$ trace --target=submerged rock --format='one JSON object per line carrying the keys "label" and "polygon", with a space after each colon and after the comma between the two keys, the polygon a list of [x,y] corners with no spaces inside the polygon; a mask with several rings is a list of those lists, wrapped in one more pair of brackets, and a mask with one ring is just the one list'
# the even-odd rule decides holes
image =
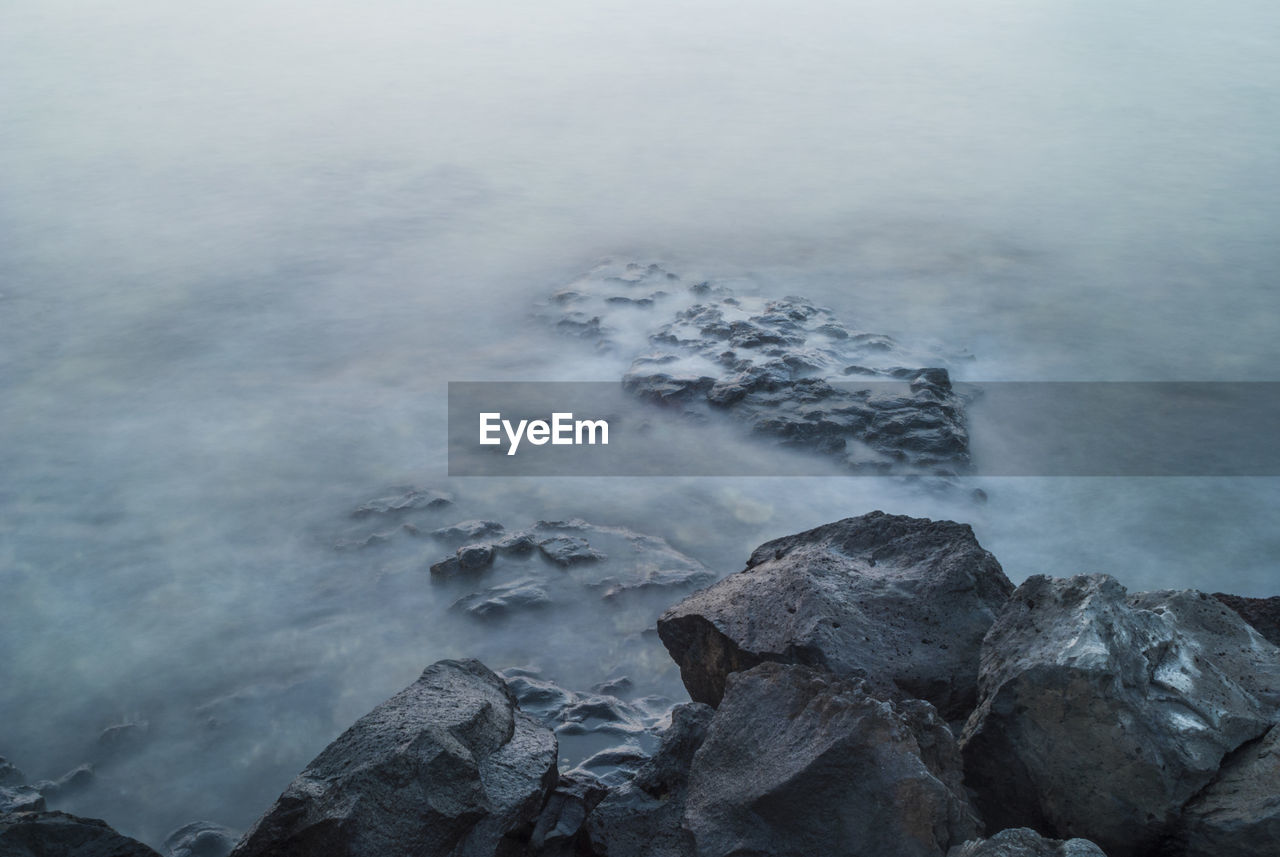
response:
{"label": "submerged rock", "polygon": [[1198,592],[1154,592],[1131,595],[1110,576],[1097,575],[1060,579],[1034,576],[1018,587],[984,642],[980,683],[982,699],[965,728],[963,742],[967,779],[988,822],[998,827],[1028,826],[1058,837],[1081,836],[1097,843],[1112,857],[1148,856],[1171,830],[1183,805],[1213,780],[1225,756],[1265,732],[1276,719],[1280,695],[1280,650],[1218,601]]}
{"label": "submerged rock", "polygon": [[0,786],[0,813],[27,812],[39,812],[46,809],[46,803],[44,795],[33,786],[23,785],[15,786]]}
{"label": "submerged rock", "polygon": [[969,525],[872,513],[765,543],[752,554],[746,569],[686,598],[659,618],[658,630],[694,700],[718,706],[729,675],[767,661],[820,666],[846,678],[863,678],[882,695],[928,699],[948,718],[964,718],[976,703],[979,654],[983,638],[1013,588],[995,558],[978,544]]}
{"label": "submerged rock", "polygon": [[57,811],[43,812],[23,812],[0,815],[0,855],[7,857],[160,857],[156,852],[142,843],[118,833],[105,822],[97,819],[83,818]]}
{"label": "submerged rock", "polygon": [[[778,299],[736,297],[729,289],[699,281],[690,284],[658,265],[603,265],[554,295],[548,309],[557,329],[593,341],[598,348],[623,351],[635,357],[623,380],[624,388],[641,399],[695,413],[724,412],[757,434],[837,458],[846,467],[864,472],[915,471],[952,473],[967,467],[969,456],[962,401],[952,390],[947,369],[911,362],[930,359],[910,352],[888,336],[847,328],[830,310],[793,295]],[[647,330],[642,338],[630,333],[638,329]],[[868,383],[896,381],[894,385]]]}
{"label": "submerged rock", "polygon": [[586,833],[592,853],[601,857],[692,857],[695,852],[695,841],[683,822],[689,771],[694,755],[703,743],[714,712],[708,706],[692,703],[674,707],[671,713],[671,722],[652,758],[641,766],[633,780],[609,791],[586,821]]}
{"label": "submerged rock", "polygon": [[362,518],[373,516],[393,516],[426,509],[440,509],[452,504],[453,498],[451,494],[431,489],[404,488],[395,489],[398,493],[368,501],[354,509],[351,517]]}
{"label": "submerged rock", "polygon": [[1185,807],[1176,839],[1176,852],[1184,857],[1274,857],[1280,849],[1280,726],[1273,726],[1263,738],[1245,745],[1228,758],[1212,782]]}
{"label": "submerged rock", "polygon": [[977,836],[980,826],[965,797],[958,751],[949,729],[928,703],[913,699],[896,705],[869,694],[865,683],[844,681],[827,672],[791,664],[766,663],[729,677],[725,695],[691,764],[684,822],[694,839],[699,857],[762,854],[784,857],[826,854],[853,857],[942,857],[949,847]]}
{"label": "submerged rock", "polygon": [[523,578],[492,587],[481,592],[465,596],[453,603],[451,609],[465,612],[477,618],[497,618],[514,611],[546,606],[551,603],[551,599],[544,587],[534,578]]}
{"label": "submerged rock", "polygon": [[198,821],[182,826],[168,835],[163,844],[169,857],[227,857],[234,848],[239,838],[239,834],[227,827],[206,821]]}
{"label": "submerged rock", "polygon": [[515,698],[502,679],[477,661],[441,661],[427,668],[417,681],[364,716],[312,761],[232,852],[238,857],[297,854],[312,857],[429,857],[433,855],[498,854],[530,835],[547,796],[556,782],[557,745],[552,733],[518,710]]}
{"label": "submerged rock", "polygon": [[1029,828],[1015,828],[1002,831],[989,839],[974,840],[953,848],[946,857],[1106,857],[1105,853],[1095,844],[1083,839],[1060,840],[1046,839]]}

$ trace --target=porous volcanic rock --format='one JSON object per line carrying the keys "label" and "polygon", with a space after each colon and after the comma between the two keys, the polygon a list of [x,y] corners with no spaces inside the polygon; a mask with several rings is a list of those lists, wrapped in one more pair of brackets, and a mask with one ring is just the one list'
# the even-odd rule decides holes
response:
{"label": "porous volcanic rock", "polygon": [[314,759],[234,849],[234,857],[430,857],[434,855],[491,855],[511,852],[529,837],[546,798],[556,782],[557,745],[552,733],[518,710],[515,698],[503,680],[477,661],[440,661],[427,668],[416,682],[366,714]]}
{"label": "porous volcanic rock", "polygon": [[725,695],[690,766],[684,824],[694,838],[698,857],[763,854],[785,857],[820,854],[847,857],[943,857],[951,846],[977,837],[980,827],[964,793],[959,752],[949,729],[929,704],[916,699],[894,704],[869,694],[865,682],[852,682],[800,665],[768,663],[730,676]]}
{"label": "porous volcanic rock", "polygon": [[1254,598],[1218,593],[1213,596],[1235,611],[1269,641],[1280,646],[1280,596],[1264,598]]}
{"label": "porous volcanic rock", "polygon": [[1280,726],[1271,728],[1262,739],[1245,745],[1228,758],[1213,781],[1184,808],[1176,846],[1181,857],[1274,857],[1280,849]]}
{"label": "porous volcanic rock", "polygon": [[983,638],[1013,588],[995,558],[978,544],[969,525],[890,515],[878,511],[765,543],[752,554],[746,569],[686,598],[658,619],[659,635],[681,670],[682,679],[694,700],[718,706],[728,675],[766,661],[797,663],[826,668],[844,678],[863,678],[882,696],[928,699],[949,719],[964,719],[976,703],[979,654]]}
{"label": "porous volcanic rock", "polygon": [[1033,576],[1019,587],[988,634],[982,651],[981,702],[966,725],[962,740],[967,780],[988,823],[998,828],[1025,826],[1062,838],[1077,836],[1093,840],[1112,857],[1156,855],[1184,805],[1214,779],[1225,755],[1261,735],[1275,722],[1280,701],[1280,651],[1219,601],[1196,591],[1130,593],[1106,574],[1059,579]]}
{"label": "porous volcanic rock", "polygon": [[142,843],[118,833],[105,822],[97,819],[82,818],[60,811],[22,812],[0,815],[0,854],[4,857],[160,857],[156,852]]}

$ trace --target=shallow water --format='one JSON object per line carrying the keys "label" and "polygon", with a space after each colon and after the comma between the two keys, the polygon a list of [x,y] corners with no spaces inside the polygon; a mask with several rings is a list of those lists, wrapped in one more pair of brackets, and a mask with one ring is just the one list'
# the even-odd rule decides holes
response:
{"label": "shallow water", "polygon": [[616,380],[626,364],[555,337],[530,316],[540,300],[605,257],[658,261],[690,277],[716,277],[745,294],[810,296],[858,327],[973,354],[955,373],[966,380],[1276,380],[1280,98],[1280,14],[1271,3],[1009,3],[723,4],[507,3],[196,3],[169,10],[135,0],[100,6],[14,0],[0,17],[0,373],[0,751],[37,780],[89,760],[103,727],[146,720],[145,742],[100,771],[97,785],[54,806],[96,816],[152,843],[196,817],[246,827],[302,765],[349,723],[440,657],[477,655],[496,667],[536,661],[566,685],[583,688],[626,667],[659,693],[679,693],[661,646],[599,656],[616,630],[592,603],[556,626],[482,627],[443,618],[446,605],[420,571],[439,551],[335,552],[356,505],[405,483],[453,490],[461,518],[493,517],[513,526],[576,516],[656,534],[720,574],[735,571],[762,540],[872,509],[969,521],[1016,581],[1032,573],[1113,572],[1130,588],[1187,587],[1272,595],[1280,540],[1273,523],[1280,492],[1276,479],[981,479],[988,503],[888,479],[446,479],[445,384],[450,380]]}

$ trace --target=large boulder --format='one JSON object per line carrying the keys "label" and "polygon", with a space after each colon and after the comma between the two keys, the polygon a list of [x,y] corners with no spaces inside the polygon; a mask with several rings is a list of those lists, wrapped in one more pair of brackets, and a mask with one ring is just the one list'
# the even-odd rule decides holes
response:
{"label": "large boulder", "polygon": [[1015,828],[1002,831],[991,838],[970,841],[954,848],[948,853],[948,857],[1107,857],[1097,845],[1084,839],[1058,840],[1044,838],[1034,831],[1027,828]]}
{"label": "large boulder", "polygon": [[171,832],[163,843],[169,857],[226,857],[234,848],[239,838],[239,833],[224,826],[209,821],[197,821],[185,825]]}
{"label": "large boulder", "polygon": [[981,641],[1013,589],[994,556],[979,545],[969,525],[890,515],[877,511],[765,543],[752,554],[746,569],[686,598],[659,618],[659,635],[679,667],[692,699],[718,706],[729,674],[769,661],[820,666],[842,677],[863,679],[882,696],[922,698],[934,704],[946,718],[963,720],[976,703],[978,666]]}
{"label": "large boulder", "polygon": [[610,792],[587,819],[587,834],[592,853],[601,857],[694,857],[694,843],[691,833],[684,827],[684,813],[689,771],[694,756],[704,740],[714,712],[710,707],[697,703],[676,706],[671,712],[671,723],[653,757],[641,767],[633,779]]}
{"label": "large boulder", "polygon": [[160,857],[156,852],[142,843],[118,833],[105,822],[97,819],[82,818],[63,812],[51,811],[47,812],[23,812],[0,815],[0,854],[4,857]]}
{"label": "large boulder", "polygon": [[552,733],[518,710],[515,698],[503,680],[476,660],[436,662],[413,684],[366,714],[314,759],[234,849],[235,857],[412,857],[519,853],[556,779],[557,744]]}
{"label": "large boulder", "polygon": [[1261,740],[1248,744],[1227,760],[1212,783],[1195,797],[1184,809],[1178,840],[1179,852],[1186,857],[1274,857],[1280,849],[1280,726],[1272,728]]}
{"label": "large boulder", "polygon": [[1212,781],[1225,755],[1264,733],[1275,720],[1280,699],[1280,650],[1218,601],[1198,592],[1155,592],[1132,595],[1110,576],[1097,575],[1060,579],[1034,576],[1019,587],[986,638],[982,653],[981,702],[966,725],[962,740],[968,784],[975,789],[979,808],[994,828],[1027,826],[1057,837],[1079,836],[1095,841],[1112,857],[1154,854],[1186,802]]}
{"label": "large boulder", "polygon": [[684,825],[693,836],[698,857],[763,854],[775,857],[807,857],[818,854],[846,857],[943,857],[950,846],[976,837],[980,828],[964,794],[959,752],[948,728],[928,703],[915,699],[896,704],[871,696],[864,682],[852,682],[803,666],[766,663],[729,677],[726,693],[690,768]]}

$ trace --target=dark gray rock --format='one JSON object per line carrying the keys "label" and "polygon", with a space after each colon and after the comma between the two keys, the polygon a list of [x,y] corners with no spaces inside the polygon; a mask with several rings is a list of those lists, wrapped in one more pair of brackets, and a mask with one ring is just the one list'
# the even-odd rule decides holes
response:
{"label": "dark gray rock", "polygon": [[1184,857],[1274,857],[1280,850],[1280,725],[1271,728],[1262,739],[1245,745],[1228,758],[1213,781],[1184,808],[1176,843],[1177,852]]}
{"label": "dark gray rock", "polygon": [[495,549],[493,545],[481,543],[464,545],[456,549],[455,555],[433,564],[429,570],[432,575],[442,577],[454,577],[466,574],[476,574],[492,566],[495,556]]}
{"label": "dark gray rock", "polygon": [[510,614],[514,612],[545,607],[551,603],[551,599],[545,588],[536,580],[531,578],[523,578],[486,589],[482,592],[465,596],[454,602],[450,609],[463,611],[475,617],[485,619],[496,619]]}
{"label": "dark gray rock", "polygon": [[501,678],[476,661],[441,661],[427,668],[417,681],[364,716],[312,761],[248,833],[233,852],[236,857],[304,857],[381,857],[518,853],[520,840],[526,841],[556,779],[557,746],[553,734],[517,709],[515,697]]}
{"label": "dark gray rock", "polygon": [[672,708],[670,725],[664,732],[661,743],[651,759],[642,765],[632,781],[611,790],[586,820],[586,834],[593,854],[603,857],[693,857],[695,848],[692,834],[684,827],[684,813],[689,771],[694,755],[704,740],[714,712],[708,706],[692,703]]}
{"label": "dark gray rock", "polygon": [[540,541],[537,546],[544,557],[558,566],[567,567],[578,564],[598,562],[608,557],[592,548],[587,539],[575,536],[558,536]]}
{"label": "dark gray rock", "polygon": [[976,837],[981,828],[965,797],[959,754],[949,729],[929,704],[915,699],[896,704],[871,696],[865,683],[845,681],[825,672],[798,665],[767,663],[730,676],[724,697],[690,768],[684,823],[693,836],[698,857],[762,854],[784,857],[819,854],[852,857],[942,857],[950,846]]}
{"label": "dark gray rock", "polygon": [[82,818],[58,811],[45,812],[24,812],[0,815],[0,854],[4,857],[160,857],[157,853],[142,843],[118,833],[102,820]]}
{"label": "dark gray rock", "polygon": [[1058,840],[1047,839],[1027,828],[1015,828],[1002,831],[989,839],[974,840],[954,848],[948,853],[948,857],[1106,857],[1105,853],[1095,844],[1084,839]]}
{"label": "dark gray rock", "polygon": [[1238,613],[1244,620],[1250,624],[1271,643],[1280,646],[1280,596],[1265,598],[1251,598],[1215,592],[1214,597]]}
{"label": "dark gray rock", "polygon": [[0,786],[0,813],[27,812],[39,812],[46,809],[45,797],[34,786],[22,785],[15,786]]}
{"label": "dark gray rock", "polygon": [[965,718],[976,702],[978,659],[983,637],[1013,588],[995,558],[978,544],[969,525],[873,513],[765,543],[753,553],[745,570],[687,598],[661,616],[657,628],[693,699],[717,706],[729,674],[769,661],[819,666],[847,678],[864,678],[881,695],[929,700],[948,718]]}
{"label": "dark gray rock", "polygon": [[983,648],[980,684],[982,700],[965,727],[963,741],[967,780],[988,823],[1000,828],[1026,826],[1060,838],[1078,836],[1094,841],[1113,857],[1148,856],[1169,832],[1182,806],[1213,780],[1225,755],[1264,733],[1275,720],[1280,697],[1280,651],[1219,601],[1197,592],[1155,592],[1132,595],[1110,576],[1095,575],[1061,579],[1033,576],[1018,588],[988,635]]}
{"label": "dark gray rock", "polygon": [[429,534],[433,537],[442,541],[457,543],[462,542],[478,542],[487,537],[495,536],[503,532],[504,528],[502,524],[498,522],[485,520],[470,520],[434,530]]}
{"label": "dark gray rock", "polygon": [[584,841],[584,826],[587,818],[607,792],[607,788],[592,777],[579,774],[563,774],[549,797],[535,825],[530,842],[533,853],[540,857],[574,857],[583,853],[587,847]]}
{"label": "dark gray rock", "polygon": [[205,821],[198,821],[182,826],[168,835],[163,844],[169,857],[226,857],[231,853],[240,837],[239,833],[216,823]]}
{"label": "dark gray rock", "polygon": [[863,472],[915,471],[952,473],[966,468],[969,456],[962,401],[953,391],[945,368],[909,368],[906,363],[935,360],[938,356],[909,352],[889,336],[849,329],[828,310],[795,295],[777,299],[735,297],[729,289],[704,282],[687,283],[657,265],[605,264],[554,295],[547,312],[558,330],[591,340],[599,347],[635,357],[623,380],[624,389],[647,401],[701,416],[717,412],[731,416],[756,434],[835,457],[846,467]]}
{"label": "dark gray rock", "polygon": [[453,501],[451,494],[429,489],[396,489],[397,493],[384,497],[371,500],[357,507],[352,513],[352,517],[359,518],[374,516],[394,516],[425,509],[438,509],[451,505]]}

